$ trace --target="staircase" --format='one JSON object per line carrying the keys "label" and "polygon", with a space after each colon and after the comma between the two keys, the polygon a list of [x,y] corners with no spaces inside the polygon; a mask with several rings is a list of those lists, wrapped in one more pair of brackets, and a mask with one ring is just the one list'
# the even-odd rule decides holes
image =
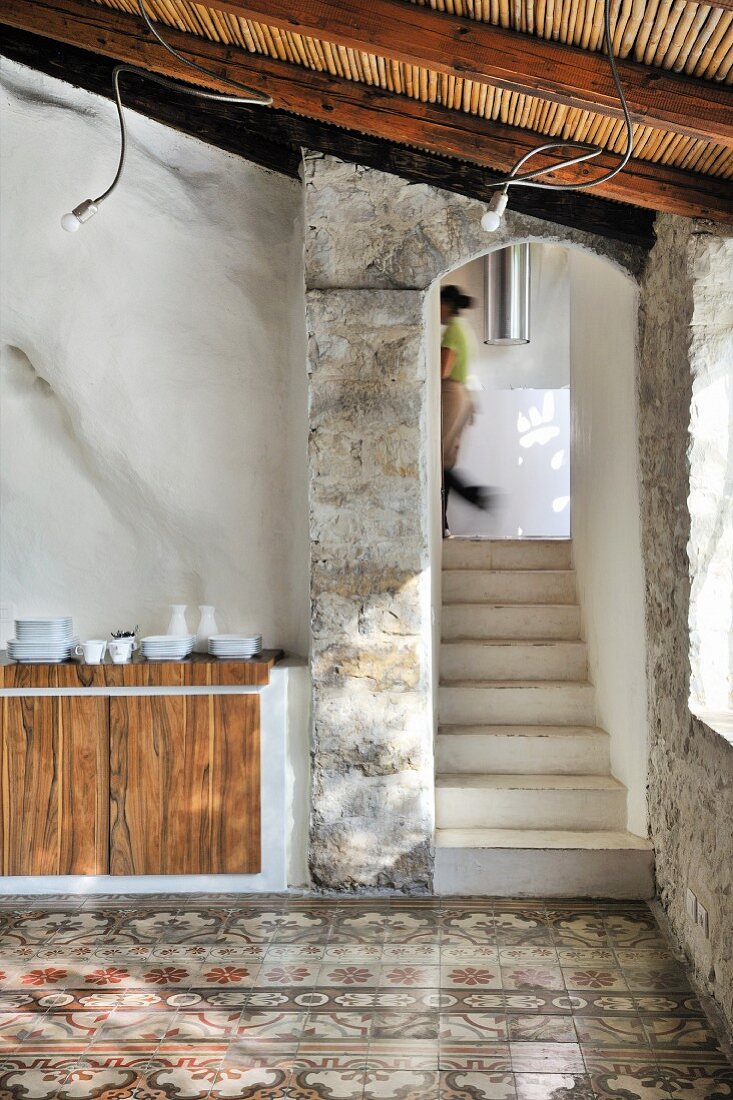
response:
{"label": "staircase", "polygon": [[582,642],[570,540],[483,540],[449,539],[443,543],[443,595],[438,734],[436,748],[436,892],[506,896],[594,896],[645,898],[653,895],[653,854],[650,842],[626,831],[626,788],[610,774],[609,735],[595,725],[594,689],[588,679],[586,645]]}

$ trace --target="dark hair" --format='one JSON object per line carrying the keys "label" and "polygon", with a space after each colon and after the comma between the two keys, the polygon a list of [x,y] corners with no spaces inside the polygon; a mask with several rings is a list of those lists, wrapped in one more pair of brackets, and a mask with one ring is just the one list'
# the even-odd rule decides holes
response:
{"label": "dark hair", "polygon": [[461,311],[472,307],[475,300],[461,291],[457,285],[450,284],[443,287],[440,294],[441,304],[447,305],[450,309],[452,314],[456,315]]}

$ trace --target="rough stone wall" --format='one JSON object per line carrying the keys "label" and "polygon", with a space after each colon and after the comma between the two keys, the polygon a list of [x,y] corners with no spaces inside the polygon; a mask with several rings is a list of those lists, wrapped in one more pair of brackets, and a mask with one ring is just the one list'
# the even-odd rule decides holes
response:
{"label": "rough stone wall", "polygon": [[312,800],[310,861],[313,884],[325,889],[425,891],[431,889],[434,800],[429,567],[428,435],[424,337],[424,294],[436,277],[494,246],[527,239],[578,245],[637,275],[644,255],[630,247],[509,212],[501,232],[488,237],[480,226],[484,203],[318,155],[307,155],[305,163],[305,263],[309,349],[311,616],[313,668]]}
{"label": "rough stone wall", "polygon": [[371,888],[426,889],[430,886],[433,776],[430,700],[426,621],[427,515],[426,470],[421,440],[425,432],[425,372],[422,295],[416,291],[336,290],[308,292],[309,363],[312,676],[314,684],[314,748],[311,870],[316,885],[340,889]]}
{"label": "rough stone wall", "polygon": [[[658,218],[657,237],[642,284],[639,401],[642,490],[642,541],[645,566],[650,734],[649,785],[650,826],[656,852],[658,893],[673,929],[694,964],[697,977],[718,1000],[729,1022],[733,1024],[733,906],[731,872],[733,865],[733,745],[694,716],[689,711],[690,662],[689,657],[690,566],[687,552],[691,531],[688,497],[690,482],[689,456],[699,443],[688,435],[693,388],[701,384],[708,367],[717,362],[718,320],[727,302],[718,275],[723,241],[708,224],[670,217]],[[689,884],[709,911],[710,938],[706,941],[685,915],[685,892]]]}

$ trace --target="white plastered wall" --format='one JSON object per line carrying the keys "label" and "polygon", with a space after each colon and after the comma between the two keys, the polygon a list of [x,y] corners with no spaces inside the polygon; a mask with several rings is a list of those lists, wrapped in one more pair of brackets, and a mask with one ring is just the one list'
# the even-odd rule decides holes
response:
{"label": "white plastered wall", "polygon": [[168,602],[189,603],[189,627],[196,629],[198,602],[215,603],[219,628],[259,630],[267,644],[305,653],[308,634],[308,549],[305,452],[307,440],[301,185],[127,111],[130,151],[122,184],[93,220],[72,236],[59,227],[61,213],[109,184],[119,151],[114,104],[5,60],[2,71],[2,362],[0,378],[0,599],[21,614],[69,613],[80,635],[105,637],[112,629],[139,624],[144,633],[166,630]]}
{"label": "white plastered wall", "polygon": [[632,282],[607,262],[576,250],[569,250],[571,299],[570,330],[572,426],[572,531],[574,559],[585,636],[588,646],[591,678],[595,685],[598,725],[610,733],[612,773],[628,788],[628,828],[639,835],[646,835],[647,713],[643,567],[641,553],[637,404],[636,393],[637,290]]}

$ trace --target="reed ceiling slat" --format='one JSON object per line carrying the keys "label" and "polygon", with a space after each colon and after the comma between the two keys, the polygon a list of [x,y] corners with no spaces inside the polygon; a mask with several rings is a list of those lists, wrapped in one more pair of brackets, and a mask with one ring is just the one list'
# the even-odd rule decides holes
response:
{"label": "reed ceiling slat", "polygon": [[[597,143],[618,154],[625,148],[625,132],[622,120],[408,64],[285,30],[185,0],[146,0],[152,16],[162,24],[232,46],[356,82],[380,87],[409,97],[530,130],[547,137],[576,138]],[[733,11],[680,0],[614,0],[614,48],[620,56],[695,77],[733,83]],[[491,23],[597,51],[603,47],[603,0],[404,0],[442,12]],[[634,125],[635,157],[727,178],[733,177],[733,148],[640,124]],[[136,0],[95,0],[99,5],[136,15]]]}

